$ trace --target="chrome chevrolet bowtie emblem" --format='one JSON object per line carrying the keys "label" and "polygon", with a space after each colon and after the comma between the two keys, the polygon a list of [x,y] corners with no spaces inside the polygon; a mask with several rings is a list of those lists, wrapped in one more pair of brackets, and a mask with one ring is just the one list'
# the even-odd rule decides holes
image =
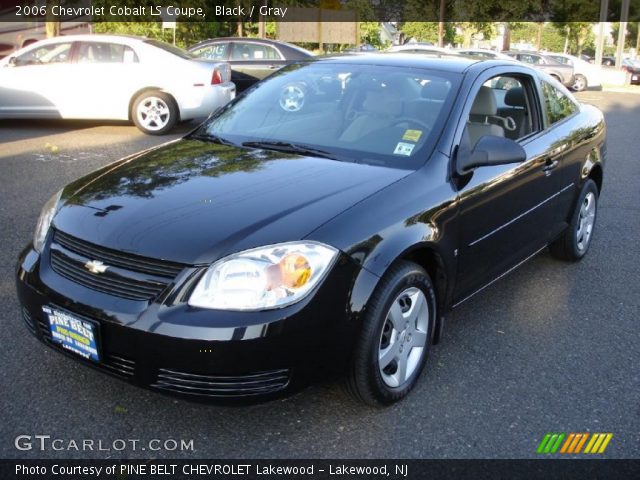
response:
{"label": "chrome chevrolet bowtie emblem", "polygon": [[91,260],[84,264],[84,267],[89,271],[95,274],[100,274],[105,272],[109,267],[110,266],[104,265],[103,261]]}

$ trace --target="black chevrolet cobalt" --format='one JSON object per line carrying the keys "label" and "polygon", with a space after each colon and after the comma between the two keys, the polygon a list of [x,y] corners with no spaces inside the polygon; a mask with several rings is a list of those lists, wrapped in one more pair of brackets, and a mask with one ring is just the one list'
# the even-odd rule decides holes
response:
{"label": "black chevrolet cobalt", "polygon": [[432,345],[439,340],[447,312],[547,247],[556,258],[579,261],[590,248],[603,179],[606,129],[600,110],[580,103],[553,78],[519,63],[379,54],[324,58],[284,68],[231,102],[185,138],[124,158],[66,186],[45,204],[32,243],[22,252],[17,269],[17,284],[25,325],[39,340],[77,360],[142,386],[191,398],[216,399],[264,399],[296,388],[314,378],[342,373],[353,396],[371,405],[386,405],[404,398],[418,381]]}

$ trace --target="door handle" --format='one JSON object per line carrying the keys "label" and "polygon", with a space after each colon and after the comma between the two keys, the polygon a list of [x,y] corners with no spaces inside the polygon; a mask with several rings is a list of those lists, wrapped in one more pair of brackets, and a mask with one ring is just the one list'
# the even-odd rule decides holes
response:
{"label": "door handle", "polygon": [[547,159],[544,164],[542,168],[546,175],[550,175],[552,170],[556,168],[559,164],[559,160],[557,159]]}
{"label": "door handle", "polygon": [[279,68],[279,66],[277,65],[269,65],[267,68],[271,70],[274,70]]}

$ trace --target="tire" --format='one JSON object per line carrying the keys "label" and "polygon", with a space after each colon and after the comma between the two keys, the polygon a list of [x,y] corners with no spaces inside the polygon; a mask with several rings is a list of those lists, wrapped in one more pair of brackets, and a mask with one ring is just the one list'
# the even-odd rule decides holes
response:
{"label": "tire", "polygon": [[158,91],[149,91],[143,93],[137,97],[132,106],[131,116],[134,123],[140,130],[146,134],[153,135],[163,135],[172,129],[178,120],[179,113],[177,105],[171,96],[165,93]]}
{"label": "tire", "polygon": [[436,298],[431,279],[423,268],[413,263],[403,261],[393,265],[382,278],[369,301],[363,322],[362,331],[356,345],[348,376],[346,380],[348,390],[355,399],[371,406],[380,406],[389,405],[402,399],[413,389],[426,362],[431,345],[433,329],[436,319]]}
{"label": "tire", "polygon": [[574,83],[572,87],[574,91],[578,92],[583,91],[587,88],[588,84],[586,77],[580,74],[576,74],[574,77]]}
{"label": "tire", "polygon": [[553,256],[562,260],[574,262],[581,260],[586,254],[588,250],[593,236],[593,232],[597,215],[598,190],[594,180],[588,179],[583,186],[577,201],[571,221],[568,227],[562,235],[550,245],[550,251]]}

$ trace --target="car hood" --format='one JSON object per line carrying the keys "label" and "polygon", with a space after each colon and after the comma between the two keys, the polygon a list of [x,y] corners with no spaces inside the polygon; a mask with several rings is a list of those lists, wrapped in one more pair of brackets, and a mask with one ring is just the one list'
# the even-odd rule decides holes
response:
{"label": "car hood", "polygon": [[73,183],[65,189],[59,209],[52,222],[55,228],[81,239],[101,246],[144,256],[190,264],[209,263],[227,254],[253,247],[300,239],[351,206],[410,173],[406,170],[331,160],[264,150],[245,149],[185,139],[121,160]]}

